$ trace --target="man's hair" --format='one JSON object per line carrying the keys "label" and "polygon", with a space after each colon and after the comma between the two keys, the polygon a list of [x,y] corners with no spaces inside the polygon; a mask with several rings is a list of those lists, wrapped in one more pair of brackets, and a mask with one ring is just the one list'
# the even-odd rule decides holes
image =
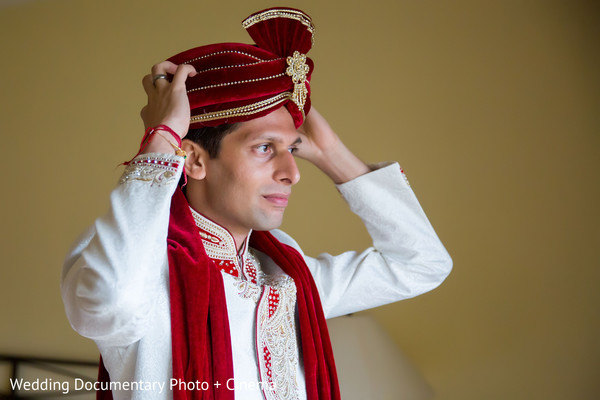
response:
{"label": "man's hair", "polygon": [[196,143],[206,150],[211,159],[217,158],[219,154],[221,142],[225,135],[231,132],[239,123],[234,123],[232,124],[222,124],[215,127],[204,127],[196,129],[190,129],[184,139],[188,139]]}

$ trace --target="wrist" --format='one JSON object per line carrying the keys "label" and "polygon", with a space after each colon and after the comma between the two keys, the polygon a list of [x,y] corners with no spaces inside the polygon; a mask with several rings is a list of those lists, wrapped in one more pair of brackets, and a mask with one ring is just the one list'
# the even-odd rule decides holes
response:
{"label": "wrist", "polygon": [[[157,126],[147,128],[140,144],[140,148],[136,155],[130,160],[123,163],[125,165],[129,165],[134,158],[141,154],[155,153],[172,154],[186,158],[186,152],[181,149],[181,137],[172,129],[166,125],[159,125]],[[177,143],[175,143],[170,139],[158,132],[163,131],[169,134]],[[156,136],[160,136],[160,140],[153,140]]]}
{"label": "wrist", "polygon": [[371,171],[371,169],[344,145],[342,141],[338,139],[336,143],[321,152],[320,156],[315,159],[312,163],[333,180],[334,183],[339,184],[347,182]]}
{"label": "wrist", "polygon": [[[182,141],[181,137],[172,129],[166,125],[160,125],[148,129],[145,136],[149,142],[143,149],[144,150],[150,146],[150,150],[154,150],[156,148],[165,149],[165,143],[169,145],[176,155],[186,158],[187,156],[186,152],[181,149]],[[159,136],[162,140],[157,141],[153,139]],[[152,146],[151,143],[156,143]],[[163,134],[166,133],[167,135]]]}
{"label": "wrist", "polygon": [[181,126],[181,122],[174,120],[167,120],[156,125],[153,125],[155,129],[159,130],[163,130],[170,133],[177,142],[181,143],[181,140],[187,135],[188,129]]}
{"label": "wrist", "polygon": [[155,153],[172,154],[176,154],[175,150],[167,141],[160,137],[159,138],[157,134],[153,134],[149,139],[149,141],[147,145],[140,154]]}

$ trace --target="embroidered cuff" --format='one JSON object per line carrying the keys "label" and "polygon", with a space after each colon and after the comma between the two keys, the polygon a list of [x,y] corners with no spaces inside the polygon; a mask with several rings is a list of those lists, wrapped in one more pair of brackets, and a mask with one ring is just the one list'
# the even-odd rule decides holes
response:
{"label": "embroidered cuff", "polygon": [[155,185],[159,186],[168,185],[178,180],[180,175],[179,171],[183,168],[184,157],[157,153],[141,154],[134,158],[125,169],[119,181],[120,185],[121,184],[137,181],[149,182],[151,186]]}
{"label": "embroidered cuff", "polygon": [[360,188],[361,184],[374,180],[378,181],[383,179],[379,176],[384,177],[383,180],[388,180],[388,184],[397,180],[398,174],[402,177],[402,182],[406,184],[410,188],[410,184],[401,166],[396,162],[387,161],[378,163],[368,164],[371,171],[352,180],[335,186],[343,196],[346,192],[355,190],[355,188]]}
{"label": "embroidered cuff", "polygon": [[400,170],[401,175],[405,183],[410,187],[410,184],[407,177],[406,176],[403,169],[397,162],[389,161],[384,161],[386,162],[381,162],[377,163],[369,164],[368,165],[372,172],[380,169],[384,169],[393,165],[397,165]]}

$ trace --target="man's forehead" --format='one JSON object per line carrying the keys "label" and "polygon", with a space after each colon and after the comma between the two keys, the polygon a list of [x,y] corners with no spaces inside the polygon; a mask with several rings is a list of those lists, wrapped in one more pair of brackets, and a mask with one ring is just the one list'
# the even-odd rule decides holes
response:
{"label": "man's forehead", "polygon": [[244,126],[240,123],[240,127],[231,133],[236,135],[239,141],[247,141],[264,140],[272,142],[279,142],[292,143],[301,142],[300,133],[293,127],[285,127],[268,124],[253,124],[250,126]]}
{"label": "man's forehead", "polygon": [[286,132],[270,130],[266,130],[263,132],[259,132],[249,133],[241,140],[248,141],[265,141],[269,142],[289,144],[289,143],[296,144],[302,141],[298,132]]}

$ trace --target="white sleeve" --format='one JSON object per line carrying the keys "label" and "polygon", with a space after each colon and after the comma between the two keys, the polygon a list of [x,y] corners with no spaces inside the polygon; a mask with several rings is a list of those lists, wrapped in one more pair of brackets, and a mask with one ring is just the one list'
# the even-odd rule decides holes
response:
{"label": "white sleeve", "polygon": [[[303,255],[316,282],[326,318],[331,318],[410,298],[434,289],[447,277],[452,267],[452,260],[437,236],[421,207],[399,165],[394,163],[337,186],[352,211],[362,219],[373,241],[373,246],[361,252],[350,251],[338,255],[322,254],[315,258]],[[276,234],[280,240],[300,249],[298,245],[287,235],[279,230]]]}
{"label": "white sleeve", "polygon": [[136,342],[143,334],[158,290],[165,290],[161,286],[167,282],[168,266],[166,244],[171,199],[183,168],[183,157],[153,153],[136,157],[126,168],[117,186],[110,195],[110,207],[107,214],[99,218],[77,241],[64,262],[61,284],[61,292],[67,316],[73,328],[82,335],[95,340],[121,346]]}

